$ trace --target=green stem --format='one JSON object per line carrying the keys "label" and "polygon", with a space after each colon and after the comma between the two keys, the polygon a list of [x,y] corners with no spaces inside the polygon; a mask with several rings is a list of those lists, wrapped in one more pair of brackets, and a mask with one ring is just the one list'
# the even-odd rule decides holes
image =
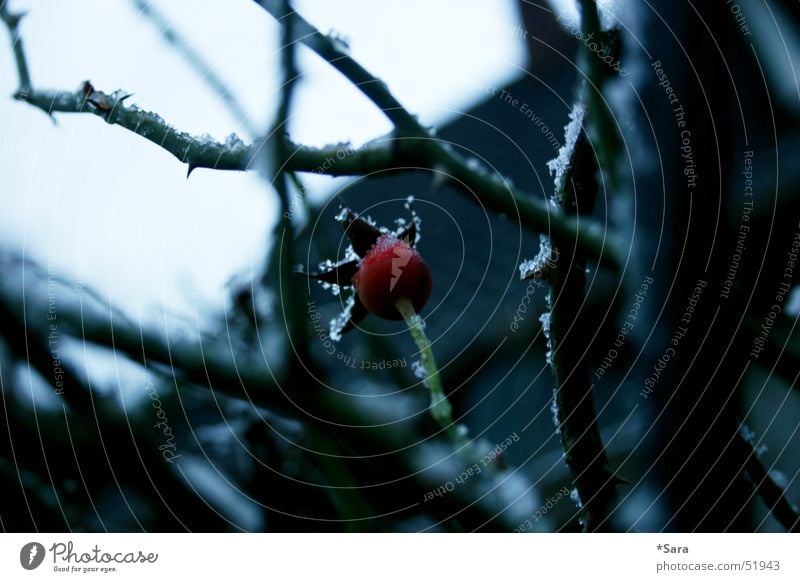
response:
{"label": "green stem", "polygon": [[453,435],[457,435],[458,432],[452,418],[452,407],[448,400],[444,391],[431,345],[424,330],[424,325],[422,320],[415,310],[410,300],[406,298],[401,298],[394,304],[403,317],[420,354],[425,376],[423,383],[430,392],[431,398],[431,414],[441,427]]}

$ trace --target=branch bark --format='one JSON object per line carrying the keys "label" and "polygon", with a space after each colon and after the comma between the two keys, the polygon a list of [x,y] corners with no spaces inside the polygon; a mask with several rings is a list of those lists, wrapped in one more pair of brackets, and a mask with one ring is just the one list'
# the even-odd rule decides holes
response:
{"label": "branch bark", "polygon": [[[548,297],[550,312],[544,316],[543,325],[548,338],[549,358],[555,379],[554,411],[566,462],[572,474],[581,509],[584,531],[608,531],[613,529],[612,514],[617,505],[616,486],[620,480],[608,469],[608,460],[598,425],[587,359],[588,349],[585,321],[587,256],[580,246],[569,240],[554,240],[552,252],[557,259],[549,271],[551,291]],[[565,214],[587,219],[593,213],[598,187],[597,176],[601,168],[598,163],[604,144],[588,137],[596,133],[601,120],[607,113],[601,91],[604,75],[601,64],[587,49],[581,57],[585,76],[581,101],[574,108],[566,132],[565,145],[552,166],[556,174],[556,189],[555,200]],[[600,34],[599,17],[593,0],[581,0],[582,26],[585,35]],[[602,165],[609,168],[613,165],[613,152],[608,151]],[[593,126],[595,130],[590,134],[586,129]]]}
{"label": "branch bark", "polygon": [[[616,487],[618,480],[608,468],[608,461],[598,426],[587,359],[588,349],[586,341],[588,334],[584,326],[586,297],[586,257],[575,244],[556,244],[552,248],[552,256],[558,259],[550,262],[549,277],[551,290],[548,296],[549,314],[544,316],[543,327],[548,338],[549,359],[555,380],[554,399],[554,411],[567,465],[570,469],[582,512],[582,521],[585,531],[606,531],[611,529],[610,517],[616,505]],[[573,113],[572,123],[581,125],[563,180],[556,180],[560,187],[555,197],[565,212],[577,215],[589,213],[593,207],[597,186],[597,163],[583,127],[582,105],[578,105]]]}

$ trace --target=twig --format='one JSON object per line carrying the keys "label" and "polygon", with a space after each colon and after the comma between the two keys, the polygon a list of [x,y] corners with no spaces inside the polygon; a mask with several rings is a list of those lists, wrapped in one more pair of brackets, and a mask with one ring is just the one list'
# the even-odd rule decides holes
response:
{"label": "twig", "polygon": [[56,113],[89,113],[100,117],[110,124],[118,125],[152,142],[173,155],[181,162],[189,165],[189,174],[196,168],[208,168],[222,170],[246,170],[250,168],[258,151],[254,146],[247,146],[236,134],[231,134],[225,142],[219,142],[208,136],[195,136],[175,129],[156,113],[146,111],[134,105],[126,106],[124,102],[131,95],[118,90],[110,94],[97,90],[86,80],[75,92],[52,90],[32,90],[27,93],[18,93],[15,97],[40,109],[49,115]]}
{"label": "twig", "polygon": [[0,0],[0,17],[7,27],[10,35],[12,47],[14,54],[18,77],[18,85],[17,96],[27,93],[31,90],[32,84],[22,39],[19,33],[19,23],[24,14],[14,14],[9,11],[8,6],[8,0]]}
{"label": "twig", "polygon": [[[567,464],[572,474],[581,509],[584,531],[612,530],[611,516],[616,505],[616,486],[619,480],[608,468],[608,460],[598,426],[588,368],[586,336],[582,311],[586,298],[586,253],[569,239],[554,240],[552,254],[560,260],[549,269],[551,291],[548,297],[549,312],[542,317],[543,328],[548,339],[548,357],[555,377],[554,412]],[[598,165],[591,143],[599,143],[587,137],[586,126],[591,122],[596,128],[600,118],[607,113],[602,99],[601,86],[605,75],[600,61],[587,48],[583,55],[586,80],[583,98],[574,108],[566,132],[565,145],[551,165],[556,175],[555,201],[567,215],[589,217],[594,208],[598,185],[597,181]],[[593,0],[581,0],[583,35],[600,34],[599,17]],[[597,153],[606,167],[613,168],[614,152]]]}
{"label": "twig", "polygon": [[378,107],[403,135],[426,137],[428,133],[389,91],[385,83],[370,73],[349,55],[341,42],[322,33],[294,11],[288,14],[282,10],[282,0],[253,0],[273,17],[280,22],[284,19],[290,20],[295,31],[295,37],[329,63],[343,75],[360,91]]}
{"label": "twig", "polygon": [[[611,529],[610,517],[615,506],[617,478],[609,471],[607,457],[598,427],[588,370],[586,338],[581,311],[586,301],[586,257],[575,244],[567,241],[553,245],[552,255],[558,258],[547,270],[551,289],[547,299],[550,310],[542,317],[543,329],[548,340],[548,359],[555,377],[554,412],[565,455],[565,461],[572,474],[582,511],[582,520],[585,532]],[[565,145],[554,165],[556,169],[556,201],[566,213],[577,215],[590,213],[594,206],[597,187],[597,164],[584,129],[584,105],[577,104],[571,115],[571,122],[567,127]]]}
{"label": "twig", "polygon": [[[345,76],[353,85],[375,104],[394,125],[399,139],[412,139],[426,169],[436,168],[447,171],[470,199],[477,197],[486,208],[502,213],[524,226],[549,234],[557,240],[577,240],[577,245],[590,255],[616,268],[621,264],[618,250],[614,242],[608,239],[601,227],[586,220],[581,227],[556,211],[544,200],[518,192],[500,175],[475,168],[456,152],[431,137],[430,133],[391,93],[385,83],[373,75],[352,58],[342,43],[323,34],[294,11],[289,16],[296,28],[297,38]],[[279,0],[254,0],[276,19],[281,17]]]}
{"label": "twig", "polygon": [[[600,168],[608,178],[608,182],[612,191],[617,189],[618,183],[616,160],[621,148],[620,138],[611,112],[604,98],[602,91],[603,86],[611,74],[611,70],[599,56],[591,51],[587,45],[581,55],[581,67],[584,74],[583,97],[589,110],[587,129],[590,141],[594,144],[600,164]],[[579,0],[581,15],[581,27],[584,38],[596,38],[603,46],[607,54],[613,53],[614,36],[609,32],[602,31],[597,6],[595,0]]]}
{"label": "twig", "polygon": [[270,254],[271,266],[264,271],[263,283],[279,290],[278,299],[283,313],[288,342],[294,352],[290,362],[290,373],[300,372],[299,368],[307,365],[303,360],[308,344],[304,322],[304,307],[300,300],[302,296],[297,279],[291,275],[294,264],[294,249],[295,229],[292,217],[289,187],[290,179],[285,163],[290,156],[288,141],[285,137],[290,117],[293,93],[298,74],[295,61],[295,41],[294,20],[288,16],[294,12],[288,0],[280,0],[281,45],[280,50],[283,76],[279,102],[270,136],[271,151],[267,148],[266,174],[278,195],[281,211],[274,229],[273,250]]}
{"label": "twig", "polygon": [[152,23],[163,39],[170,43],[196,73],[220,98],[237,121],[253,138],[259,133],[250,121],[250,116],[235,94],[215,71],[211,65],[186,37],[181,34],[172,24],[167,17],[154,7],[150,0],[131,0],[135,8]]}

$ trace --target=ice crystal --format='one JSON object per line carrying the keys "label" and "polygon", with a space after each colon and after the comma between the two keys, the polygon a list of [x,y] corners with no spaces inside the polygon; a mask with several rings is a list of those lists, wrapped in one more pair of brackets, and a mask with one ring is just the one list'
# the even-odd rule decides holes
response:
{"label": "ice crystal", "polygon": [[350,42],[349,38],[342,34],[332,29],[328,33],[328,37],[336,49],[339,53],[349,54],[350,50]]}
{"label": "ice crystal", "polygon": [[551,243],[549,237],[545,235],[540,235],[540,244],[539,251],[536,257],[523,261],[519,266],[521,281],[532,277],[539,277],[547,267],[553,264],[553,255]]}
{"label": "ice crystal", "polygon": [[777,486],[784,489],[788,486],[789,482],[785,474],[778,470],[773,470],[769,472],[771,478]]}
{"label": "ice crystal", "polygon": [[330,337],[332,341],[337,342],[341,340],[343,330],[350,318],[352,309],[355,303],[354,295],[351,295],[346,301],[344,309],[340,314],[330,321]]}
{"label": "ice crystal", "polygon": [[585,106],[581,103],[576,103],[569,116],[571,121],[565,126],[565,132],[564,145],[559,149],[558,156],[546,164],[554,178],[556,192],[562,192],[565,187],[567,174],[569,170],[571,161],[583,123],[585,115]]}
{"label": "ice crystal", "polygon": [[582,508],[582,502],[580,498],[580,496],[576,488],[573,488],[570,493],[570,497],[573,502],[575,503],[578,508]]}

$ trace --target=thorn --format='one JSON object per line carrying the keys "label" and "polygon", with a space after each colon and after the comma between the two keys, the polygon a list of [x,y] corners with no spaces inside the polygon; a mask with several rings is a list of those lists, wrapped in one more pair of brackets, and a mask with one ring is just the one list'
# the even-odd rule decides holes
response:
{"label": "thorn", "polygon": [[21,12],[13,13],[8,12],[7,17],[8,23],[11,28],[16,28],[21,20],[28,14],[25,10]]}
{"label": "thorn", "polygon": [[16,100],[22,101],[29,102],[30,98],[30,90],[26,88],[20,88],[11,95]]}
{"label": "thorn", "polygon": [[188,180],[191,174],[198,166],[192,162],[190,160],[188,163],[187,161],[188,169],[186,179]]}

